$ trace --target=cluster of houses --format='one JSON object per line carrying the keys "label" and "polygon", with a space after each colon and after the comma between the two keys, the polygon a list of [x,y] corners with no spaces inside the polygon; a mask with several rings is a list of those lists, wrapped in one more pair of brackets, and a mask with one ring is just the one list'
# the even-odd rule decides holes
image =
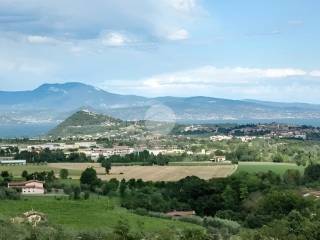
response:
{"label": "cluster of houses", "polygon": [[[111,148],[107,148],[100,145],[95,142],[76,142],[71,144],[63,143],[49,143],[33,145],[26,146],[18,149],[21,151],[37,151],[39,152],[45,149],[54,150],[61,150],[67,155],[76,152],[85,154],[87,157],[91,157],[92,161],[97,161],[100,156],[104,156],[104,157],[108,158],[114,155],[124,156],[130,154],[146,150],[150,153],[156,156],[160,154],[165,155],[174,155],[183,154],[192,155],[196,153],[189,150],[181,149],[174,146],[170,147],[166,146],[160,146],[152,148],[149,148],[146,146],[131,147],[127,146],[115,146]],[[204,155],[210,155],[209,151],[202,150],[202,151],[196,154]]]}
{"label": "cluster of houses", "polygon": [[308,134],[313,133],[320,134],[320,128],[311,127],[295,126],[288,125],[284,124],[277,124],[259,124],[255,125],[239,126],[239,128],[226,129],[225,135],[221,134],[219,135],[217,130],[215,133],[210,139],[213,141],[221,141],[235,139],[239,139],[243,142],[249,142],[257,138],[267,139],[276,138],[290,138],[301,139],[305,140],[308,138]]}
{"label": "cluster of houses", "polygon": [[215,142],[219,141],[223,141],[227,140],[238,139],[242,141],[240,142],[249,142],[257,138],[256,136],[240,136],[224,135],[215,135],[210,137],[210,140]]}

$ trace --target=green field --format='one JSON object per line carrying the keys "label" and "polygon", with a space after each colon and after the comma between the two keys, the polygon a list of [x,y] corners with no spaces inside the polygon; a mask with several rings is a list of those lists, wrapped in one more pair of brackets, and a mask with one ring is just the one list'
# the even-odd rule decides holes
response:
{"label": "green field", "polygon": [[262,162],[239,162],[237,170],[235,174],[239,173],[240,172],[246,172],[251,173],[266,172],[271,171],[277,173],[275,174],[283,175],[286,170],[291,169],[299,170],[302,174],[304,170],[304,166],[297,166],[296,164],[286,163],[282,163]]}
{"label": "green field", "polygon": [[[0,165],[0,172],[3,171],[7,171],[12,174],[15,178],[19,178],[24,170],[28,171],[28,173],[39,172],[46,171],[50,171],[52,170],[56,173],[54,174],[59,174],[60,169],[58,168],[51,167],[45,164],[41,165],[32,164],[28,164],[24,166],[22,165],[14,165],[10,166],[6,165]],[[70,169],[69,171],[69,175],[72,176],[79,176],[81,175],[81,171],[79,170],[74,170]]]}
{"label": "green field", "polygon": [[17,216],[27,211],[33,210],[42,212],[47,215],[49,223],[62,225],[67,228],[78,230],[103,230],[107,231],[116,226],[120,219],[124,219],[128,220],[130,226],[133,231],[143,230],[149,232],[159,231],[169,229],[201,228],[199,226],[178,221],[142,216],[134,214],[125,209],[120,207],[116,201],[105,197],[98,198],[96,197],[89,200],[81,200],[77,201],[66,199],[58,200],[53,197],[29,197],[22,200],[13,201],[11,200],[4,200],[0,201],[0,216],[3,218],[8,218]]}

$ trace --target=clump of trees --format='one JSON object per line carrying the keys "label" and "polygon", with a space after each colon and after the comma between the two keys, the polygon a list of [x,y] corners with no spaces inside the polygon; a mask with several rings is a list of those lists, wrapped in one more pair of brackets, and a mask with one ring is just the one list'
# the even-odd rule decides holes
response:
{"label": "clump of trees", "polygon": [[162,155],[163,154],[156,155],[150,154],[149,151],[145,150],[146,151],[136,153],[132,153],[124,156],[115,155],[111,156],[108,160],[112,163],[138,163],[138,162],[143,164],[144,165],[166,165],[171,161],[179,161],[179,158],[182,158],[182,156],[178,156]]}
{"label": "clump of trees", "polygon": [[256,148],[251,147],[247,144],[239,144],[235,149],[230,152],[229,151],[226,155],[227,160],[229,160],[235,163],[239,162],[240,161],[260,161],[260,157],[259,153]]}
{"label": "clump of trees", "polygon": [[54,171],[50,171],[34,172],[29,174],[26,170],[24,171],[23,171],[21,176],[27,180],[34,180],[43,181],[49,184],[50,183],[51,183],[56,179]]}

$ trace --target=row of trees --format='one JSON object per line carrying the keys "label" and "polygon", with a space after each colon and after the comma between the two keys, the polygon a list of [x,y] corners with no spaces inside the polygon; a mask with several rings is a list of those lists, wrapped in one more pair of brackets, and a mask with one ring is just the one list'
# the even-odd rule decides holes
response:
{"label": "row of trees", "polygon": [[179,161],[179,158],[181,158],[181,156],[171,156],[159,154],[159,155],[150,154],[149,151],[145,150],[146,151],[136,153],[132,153],[124,156],[114,155],[109,158],[109,161],[113,163],[128,163],[137,162],[141,163],[145,165],[166,165],[171,161]]}
{"label": "row of trees", "polygon": [[16,153],[15,155],[15,159],[25,159],[28,163],[32,163],[59,162],[91,162],[91,158],[86,156],[84,153],[73,152],[68,155],[67,155],[61,150],[51,150],[47,148],[39,152],[35,151],[21,151],[20,153]]}

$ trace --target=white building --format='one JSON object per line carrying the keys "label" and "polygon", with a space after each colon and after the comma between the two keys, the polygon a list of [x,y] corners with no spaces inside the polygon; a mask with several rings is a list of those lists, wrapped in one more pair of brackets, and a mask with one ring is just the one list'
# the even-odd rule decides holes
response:
{"label": "white building", "polygon": [[230,136],[222,135],[214,135],[216,136],[211,136],[210,139],[212,141],[217,141],[230,140],[234,137]]}
{"label": "white building", "polygon": [[240,139],[242,142],[250,142],[254,140],[255,138],[256,140],[256,136],[241,136],[236,138]]}
{"label": "white building", "polygon": [[98,148],[90,150],[82,150],[78,151],[81,152],[89,156],[94,160],[96,160],[100,157],[98,156],[103,156],[108,158],[114,155],[124,156],[135,152],[135,149],[127,146],[117,146],[113,148]]}
{"label": "white building", "polygon": [[214,156],[213,160],[212,158],[211,161],[219,163],[227,161],[226,160],[226,156]]}
{"label": "white building", "polygon": [[76,147],[77,148],[90,148],[95,147],[97,146],[96,142],[77,142],[74,144]]}
{"label": "white building", "polygon": [[8,188],[19,189],[21,189],[21,193],[25,195],[39,194],[43,194],[45,193],[44,188],[44,182],[39,181],[35,180],[29,180],[31,181],[19,182],[12,182],[8,183]]}
{"label": "white building", "polygon": [[0,165],[26,165],[26,160],[22,160],[6,159],[0,159]]}

